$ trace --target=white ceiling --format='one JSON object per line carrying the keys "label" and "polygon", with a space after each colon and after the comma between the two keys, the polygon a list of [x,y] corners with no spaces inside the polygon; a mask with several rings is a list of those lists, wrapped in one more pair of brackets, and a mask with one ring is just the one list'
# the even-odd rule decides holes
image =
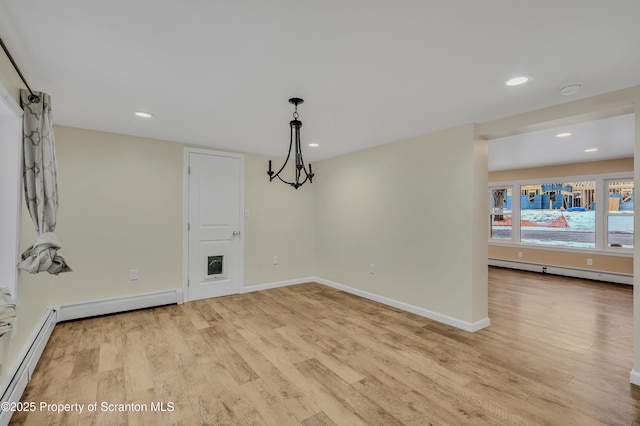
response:
{"label": "white ceiling", "polygon": [[[292,107],[286,100],[294,96],[306,99],[299,109],[304,143],[319,142],[319,149],[303,148],[309,162],[469,122],[481,122],[640,84],[640,58],[638,54],[640,0],[562,0],[541,0],[525,3],[511,0],[399,1],[364,0],[334,1],[264,0],[120,0],[98,1],[76,0],[1,0],[0,5],[0,34],[32,87],[52,95],[55,122],[59,124],[183,142],[281,157],[286,154]],[[503,85],[507,79],[521,73],[535,76],[531,83],[516,88]],[[570,83],[582,83],[582,91],[571,97],[562,96],[558,89]],[[155,113],[154,119],[142,120],[132,115],[136,109]]]}
{"label": "white ceiling", "polygon": [[[634,114],[625,114],[617,116],[599,119],[506,137],[490,140],[489,145],[489,170],[493,171],[532,167],[543,165],[557,165],[562,164],[629,157],[634,156],[634,129],[635,123]],[[561,133],[572,133],[569,137],[556,137]],[[588,149],[597,151],[584,152]]]}

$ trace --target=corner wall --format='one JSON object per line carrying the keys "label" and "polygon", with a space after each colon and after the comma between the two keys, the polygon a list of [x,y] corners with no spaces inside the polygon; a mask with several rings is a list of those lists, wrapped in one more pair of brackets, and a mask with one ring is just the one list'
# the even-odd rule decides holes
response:
{"label": "corner wall", "polygon": [[[487,141],[475,140],[475,125],[466,125],[349,154],[320,162],[316,190],[317,229],[317,276],[339,284],[415,306],[468,323],[487,319],[487,283],[486,246],[487,224],[483,217],[476,215],[470,205],[485,202],[487,179]],[[375,264],[375,273],[369,273],[370,264]]]}
{"label": "corner wall", "polygon": [[[269,158],[276,164],[285,159],[245,154],[245,208],[250,215],[245,220],[245,286],[248,290],[253,286],[309,277],[316,275],[315,268],[315,251],[316,247],[315,234],[315,191],[316,183],[304,185],[297,189],[278,181],[270,182],[267,174]],[[278,265],[273,265],[273,256],[278,256]],[[314,163],[314,171],[318,170]]]}

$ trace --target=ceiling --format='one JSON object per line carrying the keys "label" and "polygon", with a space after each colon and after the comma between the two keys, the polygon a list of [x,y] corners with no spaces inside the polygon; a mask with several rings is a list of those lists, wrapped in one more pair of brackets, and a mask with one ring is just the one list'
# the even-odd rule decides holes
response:
{"label": "ceiling", "polygon": [[[515,6],[513,0],[392,1],[208,0],[120,0],[98,1],[74,0],[1,0],[0,5],[0,35],[32,87],[52,95],[54,120],[58,124],[282,157],[286,154],[292,107],[287,101],[292,96],[306,100],[299,108],[304,144],[316,142],[319,148],[303,148],[306,161],[314,161],[470,122],[482,122],[640,84],[640,56],[638,52],[640,1],[616,0],[615,5],[601,0],[541,0]],[[534,76],[531,83],[509,88],[504,81],[521,73]],[[574,82],[582,85],[580,93],[563,97],[558,89]],[[152,112],[155,117],[145,120],[132,115],[137,110]],[[523,144],[536,145],[529,138]]]}
{"label": "ceiling", "polygon": [[575,124],[560,126],[512,136],[489,140],[489,170],[493,171],[532,167],[543,165],[555,165],[609,159],[632,157],[634,153],[635,119],[634,114],[624,114],[611,117],[591,120]]}

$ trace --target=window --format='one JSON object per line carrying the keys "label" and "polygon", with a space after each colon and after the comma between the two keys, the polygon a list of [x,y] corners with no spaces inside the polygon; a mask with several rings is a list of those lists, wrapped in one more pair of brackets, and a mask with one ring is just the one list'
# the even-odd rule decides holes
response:
{"label": "window", "polygon": [[498,188],[490,188],[490,239],[512,239],[512,220],[511,209],[512,191],[511,187],[502,187]]}
{"label": "window", "polygon": [[[532,187],[536,187],[537,193],[532,201],[530,194],[527,200],[522,199],[520,212],[521,226],[521,243],[590,248],[595,248],[595,181],[574,181],[572,182],[563,182],[532,184],[526,185],[530,192]],[[579,204],[575,205],[574,200],[582,200]],[[583,200],[587,200],[586,207],[583,207]]]}
{"label": "window", "polygon": [[[538,182],[530,181],[493,183],[489,188],[490,210],[490,242],[501,244],[520,244],[559,247],[567,249],[592,249],[612,252],[616,251],[630,253],[633,248],[635,187],[631,173],[616,173],[616,174],[547,179]],[[513,200],[512,193],[517,195]]]}
{"label": "window", "polygon": [[607,238],[606,243],[608,247],[617,248],[633,248],[634,224],[634,180],[607,180],[608,194],[608,207],[606,211],[606,231]]}

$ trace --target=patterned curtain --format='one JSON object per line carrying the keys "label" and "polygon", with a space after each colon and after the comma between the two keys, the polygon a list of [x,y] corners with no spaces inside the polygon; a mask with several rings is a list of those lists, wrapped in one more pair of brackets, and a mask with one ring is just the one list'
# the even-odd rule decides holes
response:
{"label": "patterned curtain", "polygon": [[23,175],[25,195],[27,207],[38,234],[36,242],[22,254],[22,261],[18,264],[19,268],[33,274],[46,271],[52,274],[71,271],[64,258],[57,252],[61,247],[54,233],[58,206],[57,177],[55,155],[55,148],[50,97],[44,93],[36,93],[40,97],[38,102],[30,98],[30,92],[21,89],[21,104],[24,110],[23,127]]}
{"label": "patterned curtain", "polygon": [[3,287],[4,288],[0,288],[0,337],[4,336],[8,332],[13,328],[16,316],[16,311],[15,313],[16,306],[13,302],[12,296],[10,292],[7,288]]}

